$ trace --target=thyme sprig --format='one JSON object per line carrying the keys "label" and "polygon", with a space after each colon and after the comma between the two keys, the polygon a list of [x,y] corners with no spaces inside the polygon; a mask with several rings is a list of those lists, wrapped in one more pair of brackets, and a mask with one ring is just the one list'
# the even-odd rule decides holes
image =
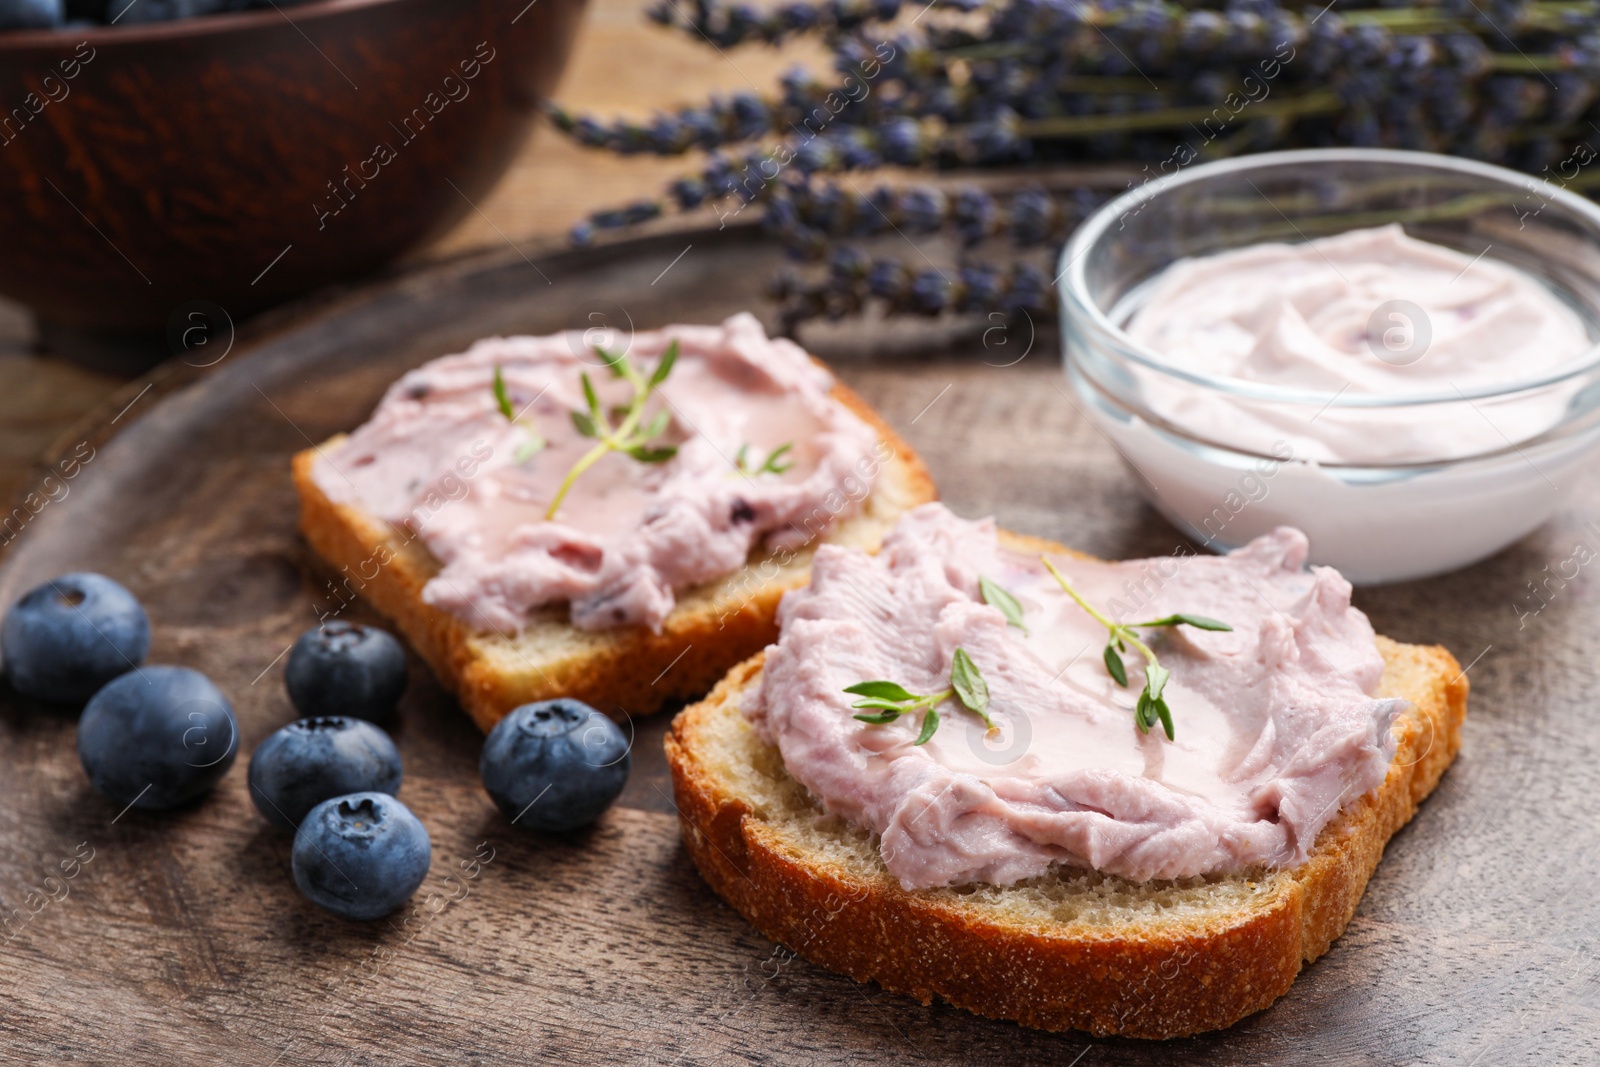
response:
{"label": "thyme sprig", "polygon": [[1131,646],[1144,660],[1145,685],[1136,704],[1135,723],[1140,733],[1147,733],[1159,720],[1169,741],[1176,738],[1170,709],[1163,694],[1171,673],[1160,665],[1155,654],[1135,631],[1139,629],[1188,625],[1207,631],[1232,631],[1231,625],[1205,616],[1178,613],[1141,623],[1118,623],[1103,614],[1085,599],[1047,557],[1041,556],[1041,561],[1067,594],[1092,617],[1108,629],[1109,637],[1102,656],[1109,675],[1121,686],[1128,687],[1128,676],[1122,656]]}
{"label": "thyme sprig", "polygon": [[985,603],[1001,611],[1010,626],[1018,627],[1027,636],[1029,632],[1024,620],[1022,605],[1009,591],[987,577],[980,576],[979,580],[980,592]]}
{"label": "thyme sprig", "polygon": [[576,461],[565,477],[545,516],[547,520],[554,520],[566,496],[579,477],[607,454],[615,450],[643,463],[662,463],[676,456],[677,446],[654,443],[670,424],[670,412],[660,410],[647,423],[643,422],[647,402],[672,371],[679,354],[679,343],[674,340],[667,347],[648,379],[629,361],[625,353],[612,353],[598,347],[594,349],[613,377],[627,381],[634,389],[630,404],[607,413],[602,407],[593,383],[585,371],[580,376],[588,411],[571,411],[572,424],[582,436],[596,438],[597,443]]}
{"label": "thyme sprig", "polygon": [[513,456],[514,463],[521,464],[545,448],[548,443],[529,420],[519,418],[511,402],[504,379],[501,366],[497,364],[494,369],[492,392],[497,408],[509,423],[522,428],[527,436],[523,444],[519,446]]}
{"label": "thyme sprig", "polygon": [[742,444],[735,457],[736,474],[751,478],[767,473],[781,475],[794,467],[793,461],[784,462],[783,457],[793,449],[793,442],[785,442],[769,452],[764,462],[758,467],[752,466],[749,459],[750,443]]}
{"label": "thyme sprig", "polygon": [[934,694],[914,694],[895,682],[884,680],[864,681],[846,688],[844,692],[864,698],[853,703],[852,708],[869,710],[853,718],[874,725],[884,725],[895,722],[900,716],[922,711],[919,733],[913,744],[921,746],[933,737],[940,723],[936,706],[953,697],[980,718],[991,731],[997,728],[987,711],[990,700],[987,685],[973,660],[963,648],[956,648],[953,657],[949,687]]}

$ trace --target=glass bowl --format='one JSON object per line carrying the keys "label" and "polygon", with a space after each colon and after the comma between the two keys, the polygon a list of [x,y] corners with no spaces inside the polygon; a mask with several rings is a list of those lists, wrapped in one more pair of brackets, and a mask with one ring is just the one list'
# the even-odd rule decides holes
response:
{"label": "glass bowl", "polygon": [[[1066,370],[1081,410],[1119,449],[1151,503],[1183,531],[1216,552],[1233,548],[1280,525],[1299,527],[1310,537],[1312,562],[1335,566],[1357,584],[1405,580],[1454,570],[1491,554],[1538,527],[1559,507],[1600,444],[1600,207],[1547,181],[1485,164],[1432,154],[1366,149],[1324,149],[1261,154],[1199,166],[1157,178],[1104,206],[1081,226],[1063,252],[1059,277]],[[1430,391],[1379,393],[1300,388],[1205,373],[1142,345],[1124,330],[1160,273],[1177,261],[1265,242],[1295,243],[1393,222],[1409,236],[1509,265],[1545,284],[1581,318],[1591,345],[1573,360],[1529,378],[1512,366],[1492,386],[1431,383]],[[1427,315],[1415,305],[1393,300],[1373,307],[1373,357],[1394,361],[1426,358]],[[1173,416],[1177,401],[1222,401],[1245,417],[1201,431]]]}

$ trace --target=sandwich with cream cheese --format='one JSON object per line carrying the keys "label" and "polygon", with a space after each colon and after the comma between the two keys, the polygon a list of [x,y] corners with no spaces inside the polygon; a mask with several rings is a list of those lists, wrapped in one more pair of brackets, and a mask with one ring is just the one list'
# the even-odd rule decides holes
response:
{"label": "sandwich with cream cheese", "polygon": [[[815,962],[885,988],[1038,1027],[1143,1037],[1174,1037],[1228,1025],[1283,996],[1304,964],[1326,951],[1350,918],[1390,836],[1409,819],[1458,751],[1468,683],[1450,653],[1381,639],[1350,601],[1350,584],[1329,568],[1306,568],[1305,536],[1283,528],[1223,557],[1185,555],[1110,564],[961,518],[933,503],[904,515],[876,556],[842,547],[819,549],[808,585],[784,597],[778,640],[676,719],[666,744],[687,848],[711,886],[765,933]],[[838,900],[819,921],[812,901]]]}
{"label": "sandwich with cream cheese", "polygon": [[865,404],[795,344],[768,336],[747,313],[715,326],[677,326],[627,337],[604,333],[490,339],[411,371],[392,386],[364,426],[300,453],[294,463],[303,534],[338,574],[330,583],[336,603],[363,596],[392,620],[485,730],[518,704],[560,696],[581,699],[612,715],[648,713],[671,701],[701,696],[724,672],[775,637],[774,613],[781,593],[802,583],[818,544],[851,544],[871,551],[899,515],[936,495],[921,461]]}

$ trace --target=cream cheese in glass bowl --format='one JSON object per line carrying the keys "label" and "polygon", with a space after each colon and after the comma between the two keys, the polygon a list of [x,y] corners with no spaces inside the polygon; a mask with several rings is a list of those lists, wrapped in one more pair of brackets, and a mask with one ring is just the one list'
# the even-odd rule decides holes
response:
{"label": "cream cheese in glass bowl", "polygon": [[1545,522],[1591,465],[1600,435],[1600,207],[1529,176],[1453,157],[1381,150],[1329,149],[1264,154],[1197,167],[1152,181],[1105,206],[1082,226],[1063,252],[1060,287],[1067,373],[1080,407],[1119,450],[1152,503],[1185,533],[1221,552],[1285,524],[1310,536],[1313,563],[1333,565],[1358,584],[1402,580],[1455,570],[1495,552]]}

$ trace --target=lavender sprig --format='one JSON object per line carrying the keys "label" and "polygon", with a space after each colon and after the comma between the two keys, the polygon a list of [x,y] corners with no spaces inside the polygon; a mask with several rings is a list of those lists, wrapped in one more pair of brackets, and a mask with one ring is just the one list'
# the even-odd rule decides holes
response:
{"label": "lavender sprig", "polygon": [[660,114],[645,122],[601,120],[552,109],[553,121],[581,143],[624,154],[708,152],[702,167],[670,184],[664,196],[594,215],[573,232],[578,243],[670,213],[714,207],[724,220],[759,202],[769,229],[801,260],[829,260],[827,278],[783,281],[788,318],[848,314],[871,303],[916,313],[1031,305],[1030,273],[1011,264],[965,259],[954,268],[872,264],[840,242],[877,235],[888,223],[908,234],[943,232],[967,248],[1003,236],[1022,248],[1060,244],[1080,216],[1063,197],[996,199],[913,187],[886,194],[838,188],[825,177],[885,168],[1008,167],[1024,161],[1144,163],[1150,175],[1193,161],[1264,149],[1343,144],[1418,149],[1476,157],[1544,176],[1592,141],[1600,119],[1600,0],[1421,0],[1405,7],[1355,0],[1337,6],[1282,0],[999,0],[943,3],[907,22],[901,0],[798,0],[762,8],[731,0],[672,0],[658,4],[653,17],[717,48],[815,33],[833,51],[831,76],[792,71],[769,98],[742,92]]}
{"label": "lavender sprig", "polygon": [[[1592,81],[1600,72],[1600,52],[1588,36],[1551,48],[1550,35],[1572,34],[1597,14],[1593,3],[1557,1],[1523,4],[1513,18],[1484,21],[1480,12],[1463,7],[1465,18],[1431,7],[1299,11],[1269,3],[1187,11],[1149,3],[1096,5],[1015,1],[995,8],[986,33],[942,30],[930,20],[921,33],[895,34],[891,61],[879,64],[870,40],[852,32],[834,43],[839,72],[872,70],[875,93],[825,117],[827,125],[877,125],[894,116],[938,115],[948,123],[972,123],[1007,108],[1030,120],[1158,110],[1191,106],[1215,107],[1259,61],[1270,63],[1270,81],[1305,48],[1311,61],[1289,71],[1288,82],[1337,89],[1346,99],[1411,70],[1450,75],[1456,90],[1495,71],[1540,75],[1567,72]],[[622,122],[608,125],[554,111],[558,124],[585,142],[624,152],[653,151],[669,154],[789,131],[838,88],[801,74],[785,77],[783,100],[766,101],[749,93],[714,99],[703,108],[687,108],[647,125]],[[899,0],[876,0],[872,3],[819,5],[818,11],[893,14]],[[695,10],[723,13],[738,26],[756,25],[746,4],[705,4]],[[1508,23],[1535,37],[1519,42],[1500,31]],[[838,21],[825,14],[798,22],[811,26]],[[804,4],[771,13],[781,20]],[[863,20],[841,15],[854,30]],[[702,38],[719,44],[717,33]]]}
{"label": "lavender sprig", "polygon": [[1082,188],[1057,199],[1042,189],[1023,189],[1007,199],[970,186],[948,192],[936,186],[879,187],[868,193],[830,182],[794,183],[776,192],[766,204],[763,224],[799,259],[815,258],[827,250],[829,239],[890,234],[918,235],[949,231],[967,248],[997,237],[1007,238],[1020,249],[1064,240],[1073,228],[1106,200],[1107,195]]}
{"label": "lavender sprig", "polygon": [[815,317],[838,318],[858,312],[877,301],[886,313],[937,316],[947,312],[1042,316],[1051,311],[1050,274],[1027,260],[1004,265],[973,261],[956,269],[915,268],[898,259],[871,259],[852,248],[835,251],[827,278],[810,282],[792,273],[780,275],[771,287],[771,294],[785,304],[784,319],[790,325]]}
{"label": "lavender sprig", "polygon": [[[868,24],[892,21],[901,13],[902,0],[824,0],[816,3],[794,0],[769,8],[758,8],[747,3],[718,0],[659,0],[646,10],[648,19],[663,26],[680,29],[692,38],[725,49],[752,41],[775,45],[805,34],[819,34],[830,38]],[[982,0],[935,0],[938,7],[960,10],[974,10]]]}

